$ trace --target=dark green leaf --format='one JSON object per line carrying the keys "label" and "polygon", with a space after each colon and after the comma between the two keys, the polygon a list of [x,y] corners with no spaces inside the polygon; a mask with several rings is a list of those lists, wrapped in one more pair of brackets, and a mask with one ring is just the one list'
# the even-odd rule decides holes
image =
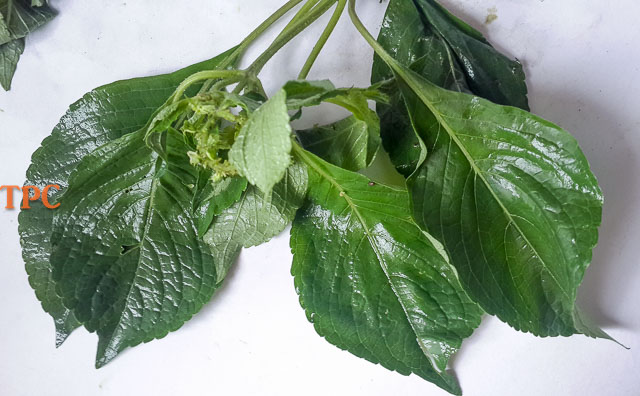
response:
{"label": "dark green leaf", "polygon": [[56,288],[64,303],[88,330],[97,332],[99,339],[96,366],[101,367],[126,348],[164,336],[178,328],[209,301],[218,283],[218,275],[209,248],[197,235],[196,220],[191,212],[192,189],[185,185],[195,182],[197,170],[189,165],[186,146],[179,132],[170,130],[166,138],[166,151],[174,161],[166,162],[144,144],[144,129],[105,144],[82,159],[70,177],[69,186],[62,196],[53,224],[51,262]]}
{"label": "dark green leaf", "polygon": [[13,40],[4,44],[0,45],[0,84],[7,92],[11,87],[11,82],[15,72],[20,57],[24,50],[25,44],[24,38]]}
{"label": "dark green leaf", "polygon": [[354,171],[360,170],[369,166],[375,157],[380,145],[379,122],[369,124],[353,115],[335,123],[306,130],[295,131],[303,147],[329,162],[342,168]]}
{"label": "dark green leaf", "polygon": [[436,86],[388,57],[384,60],[394,69],[406,95],[407,105],[417,132],[430,151],[426,159],[408,180],[414,214],[417,221],[443,242],[467,289],[486,311],[499,317],[517,329],[544,336],[573,334],[580,331],[595,337],[603,333],[579,327],[575,304],[577,288],[591,259],[591,252],[597,241],[597,230],[601,220],[602,194],[585,158],[574,138],[565,131],[549,122],[517,108],[501,106],[471,95],[445,90]]}
{"label": "dark green leaf", "polygon": [[[249,186],[238,202],[226,209],[219,215],[215,217],[210,228],[204,237],[205,242],[211,246],[214,256],[218,258],[215,263],[229,263],[233,261],[242,247],[256,246],[266,242],[283,231],[293,219],[297,210],[302,204],[308,188],[307,172],[304,166],[295,161],[287,170],[284,177],[276,184],[270,193],[266,195],[254,186]],[[218,268],[219,274],[225,275],[229,268]]]}
{"label": "dark green leaf", "polygon": [[448,262],[438,242],[421,231],[411,219],[407,192],[372,183],[364,176],[335,167],[308,153],[297,151],[309,166],[310,186],[307,203],[299,212],[292,226],[291,245],[294,256],[292,271],[301,303],[317,332],[331,343],[356,355],[406,375],[414,373],[454,394],[461,394],[456,379],[445,372],[449,358],[480,323],[482,310],[470,300],[460,284],[455,270]]}
{"label": "dark green leaf", "polygon": [[45,5],[37,7],[32,7],[29,0],[0,0],[0,14],[4,17],[0,21],[0,25],[4,25],[9,33],[9,37],[3,37],[0,41],[0,45],[12,40],[22,38],[43,25],[55,17],[56,13],[49,6]]}
{"label": "dark green leaf", "polygon": [[291,162],[290,152],[291,148],[291,135],[292,131],[286,104],[286,91],[281,90],[250,115],[249,119],[238,135],[229,153],[229,160],[236,168],[251,184],[255,185],[267,194],[278,181],[282,179]]}
{"label": "dark green leaf", "polygon": [[[498,103],[528,109],[527,92],[521,65],[499,53],[474,29],[449,13],[432,0],[391,0],[378,39],[379,43],[402,65],[407,66],[438,86],[460,92],[470,92]],[[379,104],[377,109],[381,120],[381,133],[384,146],[399,172],[407,177],[414,171],[425,149],[413,131],[400,91],[392,89],[390,105]],[[391,78],[393,74],[386,64],[376,55],[372,72],[372,81],[376,82]]]}
{"label": "dark green leaf", "polygon": [[463,71],[468,85],[473,92],[495,103],[513,106],[528,110],[527,91],[524,72],[520,63],[510,59],[495,50],[481,34],[446,10],[434,0],[413,0],[423,16],[430,24],[433,30],[442,37],[453,51],[460,66]]}
{"label": "dark green leaf", "polygon": [[[197,71],[214,68],[230,55],[232,50],[213,59],[196,64],[171,74],[120,81],[95,89],[73,104],[54,129],[51,135],[42,141],[42,146],[33,154],[32,163],[28,170],[25,185],[45,186],[49,184],[59,184],[64,191],[68,185],[69,176],[80,160],[85,154],[93,151],[105,143],[142,128],[152,115],[155,109],[162,105],[184,78]],[[40,203],[34,202],[31,209],[22,211],[19,216],[19,230],[25,263],[30,283],[43,307],[54,319],[57,331],[56,341],[59,345],[78,324],[74,317],[64,306],[54,290],[49,260],[51,227],[54,211],[46,208]]]}

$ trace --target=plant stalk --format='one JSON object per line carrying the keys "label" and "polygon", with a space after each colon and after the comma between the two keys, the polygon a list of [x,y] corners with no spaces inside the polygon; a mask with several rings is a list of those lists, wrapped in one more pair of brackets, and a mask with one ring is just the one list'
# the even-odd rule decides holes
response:
{"label": "plant stalk", "polygon": [[317,5],[304,16],[300,16],[300,19],[291,24],[288,28],[285,28],[275,41],[246,69],[248,73],[256,75],[261,71],[264,66],[280,49],[324,14],[337,0],[320,0]]}
{"label": "plant stalk", "polygon": [[292,9],[304,0],[290,0],[263,22],[242,41],[238,47],[229,57],[229,58],[221,63],[220,68],[227,68],[243,54],[250,45],[275,23],[279,20]]}
{"label": "plant stalk", "polygon": [[342,15],[348,0],[338,0],[338,3],[330,21],[317,42],[305,63],[297,79],[306,79],[312,67],[329,38],[333,32]]}

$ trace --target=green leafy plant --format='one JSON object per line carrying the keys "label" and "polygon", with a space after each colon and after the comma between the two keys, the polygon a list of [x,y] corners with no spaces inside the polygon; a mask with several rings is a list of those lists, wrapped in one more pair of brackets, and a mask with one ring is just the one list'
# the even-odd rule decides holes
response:
{"label": "green leafy plant", "polygon": [[[236,47],[214,58],[170,74],[120,81],[95,89],[76,102],[34,154],[27,175],[27,185],[58,183],[64,191],[51,199],[62,204],[55,212],[38,205],[20,213],[19,228],[29,280],[45,310],[55,319],[58,346],[79,325],[99,335],[96,366],[101,368],[125,348],[160,338],[177,329],[211,299],[242,249],[264,243],[291,225],[292,274],[302,307],[319,334],[340,348],[405,375],[413,373],[456,395],[462,390],[447,369],[449,359],[479,324],[486,311],[519,330],[543,336],[582,334],[593,337],[611,338],[583,316],[575,304],[577,290],[596,244],[603,196],[575,139],[564,130],[528,112],[527,91],[521,65],[496,51],[480,33],[431,0],[390,0],[379,39],[373,38],[357,17],[355,0],[306,0],[272,44],[245,69],[237,69],[238,60],[255,39],[304,0],[290,0]],[[329,81],[308,81],[307,76],[346,7],[354,25],[375,52],[370,88],[337,88]],[[333,7],[333,15],[298,76],[268,98],[259,79],[260,71],[275,53]],[[306,130],[294,130],[290,121],[302,117],[305,108],[331,102],[351,112],[350,117]],[[358,172],[370,166],[382,146],[389,154],[398,172],[406,177],[406,188],[382,185]]]}
{"label": "green leafy plant", "polygon": [[0,84],[6,92],[10,90],[13,77],[20,57],[24,51],[26,36],[48,22],[55,17],[56,13],[48,4],[48,0],[0,0]]}

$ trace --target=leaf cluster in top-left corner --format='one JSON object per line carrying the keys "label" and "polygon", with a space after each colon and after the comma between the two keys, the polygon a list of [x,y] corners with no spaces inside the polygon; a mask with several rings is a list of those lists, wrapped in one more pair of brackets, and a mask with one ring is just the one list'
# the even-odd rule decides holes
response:
{"label": "leaf cluster in top-left corner", "polygon": [[51,20],[57,14],[46,1],[38,0],[0,0],[0,84],[7,92],[11,87],[11,82],[17,66],[20,57],[24,50],[25,44],[25,38],[28,34],[42,26]]}

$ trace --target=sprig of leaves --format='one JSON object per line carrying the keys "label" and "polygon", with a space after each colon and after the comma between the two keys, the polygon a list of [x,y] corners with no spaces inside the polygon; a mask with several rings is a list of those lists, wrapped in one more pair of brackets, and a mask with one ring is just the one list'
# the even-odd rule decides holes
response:
{"label": "sprig of leaves", "polygon": [[47,1],[39,0],[0,0],[0,84],[6,91],[10,90],[12,81],[19,59],[25,48],[25,39],[28,34],[39,28],[54,18],[56,14],[54,10],[49,6]]}
{"label": "sprig of leaves", "polygon": [[[60,183],[65,192],[55,198],[62,206],[53,212],[38,206],[19,215],[23,254],[33,289],[56,323],[58,345],[79,325],[99,335],[97,366],[101,367],[126,348],[161,337],[179,328],[212,297],[242,249],[265,243],[293,222],[291,234],[292,271],[302,307],[319,334],[340,348],[402,374],[413,373],[456,395],[462,392],[455,378],[446,370],[450,358],[479,324],[484,311],[497,316],[517,329],[543,336],[582,334],[609,339],[608,335],[587,320],[575,305],[576,293],[596,242],[603,196],[575,139],[560,128],[528,112],[527,92],[521,65],[496,51],[483,36],[432,0],[391,0],[378,41],[372,37],[357,17],[354,0],[348,2],[352,22],[375,51],[371,88],[337,88],[327,80],[304,80],[346,6],[347,0],[307,0],[269,48],[244,70],[236,70],[237,61],[256,38],[303,0],[290,0],[237,47],[213,59],[167,75],[117,82],[94,90],[74,104],[32,159],[27,184]],[[298,78],[267,98],[259,78],[260,70],[278,50],[335,5],[334,13]],[[388,187],[357,173],[370,165],[383,145],[399,172],[406,177],[406,188]],[[304,116],[304,108],[324,103],[341,106],[352,115],[331,123],[295,132],[290,122]]]}

